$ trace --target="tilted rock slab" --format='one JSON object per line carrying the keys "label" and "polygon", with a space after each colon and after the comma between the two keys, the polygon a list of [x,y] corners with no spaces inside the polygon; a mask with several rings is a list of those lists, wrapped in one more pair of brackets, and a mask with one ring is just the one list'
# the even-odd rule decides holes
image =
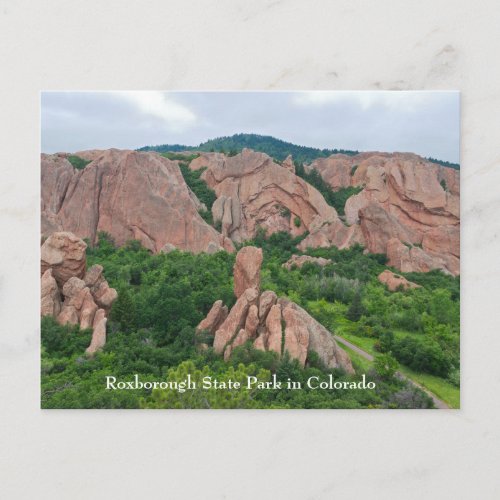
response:
{"label": "tilted rock slab", "polygon": [[[203,153],[190,163],[190,168],[196,170],[206,168],[201,177],[216,193],[217,199],[212,208],[214,221],[220,221],[222,228],[222,234],[237,242],[245,241],[254,237],[259,227],[263,227],[268,234],[278,231],[286,231],[294,235],[299,235],[312,228],[313,224],[320,224],[325,221],[340,221],[334,208],[328,205],[321,194],[314,188],[294,173],[293,161],[290,156],[280,165],[276,163],[266,154],[244,149],[240,154],[230,157],[217,153]],[[295,222],[297,217],[301,221],[298,228]]]}
{"label": "tilted rock slab", "polygon": [[[358,242],[365,245],[371,253],[386,253],[389,258],[389,263],[402,271],[412,271],[425,272],[436,268],[453,275],[459,274],[460,246],[459,242],[460,228],[459,200],[460,194],[459,170],[437,165],[411,153],[374,153],[361,153],[351,157],[344,155],[333,155],[329,158],[315,160],[305,170],[316,169],[334,190],[350,186],[361,186],[363,190],[347,200],[345,208],[346,220],[350,227],[361,228],[361,237]],[[338,229],[331,230],[327,226],[312,232],[302,243],[300,248],[326,246],[328,242],[337,245]],[[404,250],[405,243],[411,249]]]}
{"label": "tilted rock slab", "polygon": [[402,276],[394,274],[391,270],[385,270],[379,274],[378,279],[381,283],[385,284],[390,291],[396,291],[400,288],[404,290],[416,288],[420,288],[420,286],[415,283],[409,281]]}
{"label": "tilted rock slab", "polygon": [[260,289],[260,272],[263,259],[263,253],[261,248],[250,246],[242,247],[237,254],[233,270],[234,280],[234,292],[237,299],[246,289],[251,288]]}
{"label": "tilted rock slab", "polygon": [[86,155],[83,151],[77,154],[82,157],[88,156],[93,161],[81,170],[74,169],[64,155],[42,155],[42,232],[45,236],[62,229],[72,232],[80,238],[88,238],[94,245],[101,230],[109,233],[117,245],[122,245],[129,240],[136,239],[153,252],[158,252],[168,243],[182,250],[200,252],[224,249],[234,251],[232,241],[224,237],[202,219],[198,212],[199,201],[195,200],[184,180],[177,164],[155,153],[149,153],[112,149],[104,151],[94,151]]}

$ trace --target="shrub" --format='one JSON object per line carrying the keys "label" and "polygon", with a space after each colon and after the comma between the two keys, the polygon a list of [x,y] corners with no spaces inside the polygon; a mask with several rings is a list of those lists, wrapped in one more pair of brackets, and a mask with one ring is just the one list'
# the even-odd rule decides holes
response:
{"label": "shrub", "polygon": [[91,164],[91,160],[86,160],[82,158],[75,155],[70,155],[66,158],[71,164],[73,167],[79,170],[83,170],[90,162]]}

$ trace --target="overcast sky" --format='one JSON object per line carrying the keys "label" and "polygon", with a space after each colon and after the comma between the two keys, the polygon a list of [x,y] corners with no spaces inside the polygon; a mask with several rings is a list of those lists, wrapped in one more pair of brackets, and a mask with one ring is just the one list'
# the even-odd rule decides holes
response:
{"label": "overcast sky", "polygon": [[459,92],[345,91],[286,92],[177,92],[137,91],[133,92],[43,92],[41,97],[42,113],[42,151],[48,153],[65,151],[70,152],[87,149],[121,148],[134,149],[145,145],[170,144],[176,143],[194,146],[211,138],[239,133],[253,133],[269,135],[300,145],[322,148],[411,152],[453,162],[459,162]]}

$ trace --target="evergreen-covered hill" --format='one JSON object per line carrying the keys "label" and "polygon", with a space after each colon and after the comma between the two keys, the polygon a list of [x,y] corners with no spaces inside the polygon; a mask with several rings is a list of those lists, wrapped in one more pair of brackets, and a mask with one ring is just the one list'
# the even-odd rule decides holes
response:
{"label": "evergreen-covered hill", "polygon": [[280,161],[284,160],[290,153],[296,161],[308,163],[319,157],[326,157],[336,153],[342,153],[350,155],[356,155],[358,151],[345,150],[339,149],[321,149],[293,144],[273,137],[254,134],[236,134],[232,136],[221,137],[209,140],[197,146],[170,145],[146,146],[138,150],[141,151],[155,151],[160,152],[193,150],[210,152],[211,151],[220,151],[233,154],[239,152],[244,148],[249,148],[253,150],[263,152]]}
{"label": "evergreen-covered hill", "polygon": [[[230,154],[235,154],[240,152],[244,148],[249,148],[255,151],[263,152],[276,159],[282,162],[290,153],[294,160],[300,163],[309,163],[317,158],[330,156],[332,154],[340,153],[348,155],[354,155],[360,152],[358,151],[339,149],[321,149],[310,147],[296,145],[270,136],[266,136],[255,134],[245,134],[241,133],[230,136],[215,138],[202,143],[197,146],[193,146],[174,144],[167,144],[152,146],[144,146],[137,151],[155,151],[160,153],[186,151],[192,150],[209,152],[214,151],[221,151]],[[460,168],[459,164],[452,163],[431,158],[428,158],[428,160],[441,165],[457,169]]]}

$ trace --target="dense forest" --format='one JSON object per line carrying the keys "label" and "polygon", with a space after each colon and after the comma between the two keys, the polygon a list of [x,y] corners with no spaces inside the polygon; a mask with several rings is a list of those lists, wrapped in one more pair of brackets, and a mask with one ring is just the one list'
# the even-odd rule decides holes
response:
{"label": "dense forest", "polygon": [[[299,240],[286,233],[276,233],[267,239],[261,230],[250,244],[263,248],[262,287],[288,297],[303,307],[329,329],[376,355],[374,364],[349,351],[358,374],[350,376],[338,370],[327,370],[313,355],[305,369],[287,357],[280,359],[272,352],[258,351],[248,344],[237,348],[227,363],[211,349],[199,350],[194,328],[205,316],[215,300],[221,299],[229,306],[234,304],[232,268],[235,254],[220,252],[210,255],[174,251],[168,254],[151,254],[135,240],[118,249],[109,236],[100,233],[98,245],[87,249],[88,266],[98,263],[104,266],[106,278],[120,293],[111,311],[106,347],[94,357],[85,357],[84,350],[90,341],[91,330],[78,331],[78,327],[60,325],[51,317],[42,318],[42,408],[423,408],[432,407],[432,399],[396,375],[395,370],[414,375],[452,405],[458,405],[459,365],[459,280],[436,271],[424,274],[414,273],[404,275],[423,287],[414,290],[390,292],[375,278],[386,267],[384,255],[365,254],[360,246],[341,251],[335,248],[308,250],[308,254],[332,259],[332,264],[322,267],[311,263],[288,271],[281,265],[295,252]],[[279,380],[293,379],[301,382],[314,375],[324,377],[333,372],[336,380],[359,381],[362,372],[377,383],[376,390],[339,391],[335,390],[206,391],[144,390],[105,390],[104,378],[111,373],[121,380],[130,380],[137,373],[144,382],[162,379],[182,380],[188,372],[196,379],[209,374],[221,380],[238,380],[253,374],[266,381],[275,373]]]}
{"label": "dense forest", "polygon": [[[300,163],[309,163],[318,158],[331,156],[329,155],[340,153],[352,156],[358,154],[359,151],[340,149],[336,148],[332,149],[322,149],[296,145],[270,136],[266,136],[255,134],[241,134],[212,139],[202,143],[197,146],[193,146],[174,144],[167,144],[152,146],[145,146],[138,149],[138,151],[153,151],[161,153],[170,152],[195,151],[212,152],[222,152],[231,155],[239,153],[243,148],[247,148],[257,151],[265,153],[279,161],[283,161],[290,153],[294,160]],[[432,158],[426,158],[431,162],[456,169],[460,168],[459,164],[439,160]]]}

